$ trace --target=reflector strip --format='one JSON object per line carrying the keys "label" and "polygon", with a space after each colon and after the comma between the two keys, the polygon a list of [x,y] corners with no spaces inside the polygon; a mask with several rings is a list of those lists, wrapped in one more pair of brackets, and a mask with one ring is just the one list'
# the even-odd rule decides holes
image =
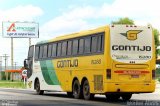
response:
{"label": "reflector strip", "polygon": [[144,71],[132,70],[118,70],[113,72],[116,72],[114,73],[123,74],[128,74],[135,75],[136,74],[137,75],[142,74],[146,74],[150,72],[148,71]]}

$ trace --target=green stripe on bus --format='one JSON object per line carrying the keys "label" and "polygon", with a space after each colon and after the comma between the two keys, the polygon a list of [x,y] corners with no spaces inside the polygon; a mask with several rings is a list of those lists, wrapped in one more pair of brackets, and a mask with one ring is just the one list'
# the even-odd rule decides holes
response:
{"label": "green stripe on bus", "polygon": [[43,77],[44,77],[44,81],[45,80],[47,84],[52,85],[59,85],[59,82],[56,74],[51,60],[46,60],[48,61],[40,61],[41,68]]}
{"label": "green stripe on bus", "polygon": [[46,61],[47,64],[46,64],[48,68],[48,71],[51,73],[49,74],[52,81],[53,81],[54,85],[60,85],[59,80],[58,82],[58,78],[56,74],[55,70],[53,66],[53,64],[51,60]]}

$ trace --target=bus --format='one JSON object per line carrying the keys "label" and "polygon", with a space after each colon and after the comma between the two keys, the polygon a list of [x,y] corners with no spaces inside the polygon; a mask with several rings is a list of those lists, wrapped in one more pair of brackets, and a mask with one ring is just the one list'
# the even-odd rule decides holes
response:
{"label": "bus", "polygon": [[67,92],[67,96],[72,96],[77,99],[82,98],[86,100],[93,98],[95,94],[104,94],[108,100],[116,100],[120,98],[125,101],[130,99],[132,96],[132,94],[139,93],[150,93],[155,91],[155,50],[154,37],[151,26],[120,25],[107,25],[95,29],[83,31],[75,33],[69,34],[45,41],[39,42],[35,45],[29,46],[28,56],[24,63],[24,67],[28,70],[27,73],[28,80],[27,81],[28,88],[31,89],[36,90],[37,94],[42,95],[46,91],[50,91]]}

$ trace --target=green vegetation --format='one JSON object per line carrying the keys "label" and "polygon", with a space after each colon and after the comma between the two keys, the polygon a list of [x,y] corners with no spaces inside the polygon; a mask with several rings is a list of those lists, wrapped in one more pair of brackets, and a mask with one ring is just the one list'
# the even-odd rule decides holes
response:
{"label": "green vegetation", "polygon": [[[158,45],[159,47],[159,34],[160,34],[158,30],[156,29],[153,30],[153,31],[155,39],[155,43],[156,47],[157,48]],[[156,50],[156,54],[158,54],[156,56],[160,55],[160,49],[157,49]]]}
{"label": "green vegetation", "polygon": [[1,80],[0,83],[0,87],[11,88],[20,88],[25,89],[26,88],[26,84],[25,86],[24,83],[21,81],[12,81],[14,82],[10,81]]}
{"label": "green vegetation", "polygon": [[[6,76],[4,71],[1,71],[0,73],[2,78],[0,79],[2,80],[6,80]],[[8,80],[10,80],[10,77],[11,73],[9,71],[8,73]]]}
{"label": "green vegetation", "polygon": [[156,79],[159,83],[160,81],[160,68],[157,68],[155,72],[156,76]]}
{"label": "green vegetation", "polygon": [[160,78],[160,68],[157,68],[155,72],[156,76],[156,78]]}
{"label": "green vegetation", "polygon": [[160,78],[158,78],[159,83],[160,82]]}
{"label": "green vegetation", "polygon": [[123,18],[121,18],[117,21],[112,21],[112,24],[123,24],[134,25],[134,21],[130,19],[127,17]]}

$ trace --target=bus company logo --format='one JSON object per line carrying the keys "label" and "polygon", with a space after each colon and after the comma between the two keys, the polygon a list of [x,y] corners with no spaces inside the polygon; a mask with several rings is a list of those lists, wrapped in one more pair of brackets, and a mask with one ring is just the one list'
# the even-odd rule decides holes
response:
{"label": "bus company logo", "polygon": [[16,32],[16,30],[15,23],[12,23],[7,30],[7,32]]}
{"label": "bus company logo", "polygon": [[119,33],[124,36],[129,40],[133,40],[132,41],[137,39],[137,37],[140,32],[142,32],[142,30],[129,30],[125,33]]}

